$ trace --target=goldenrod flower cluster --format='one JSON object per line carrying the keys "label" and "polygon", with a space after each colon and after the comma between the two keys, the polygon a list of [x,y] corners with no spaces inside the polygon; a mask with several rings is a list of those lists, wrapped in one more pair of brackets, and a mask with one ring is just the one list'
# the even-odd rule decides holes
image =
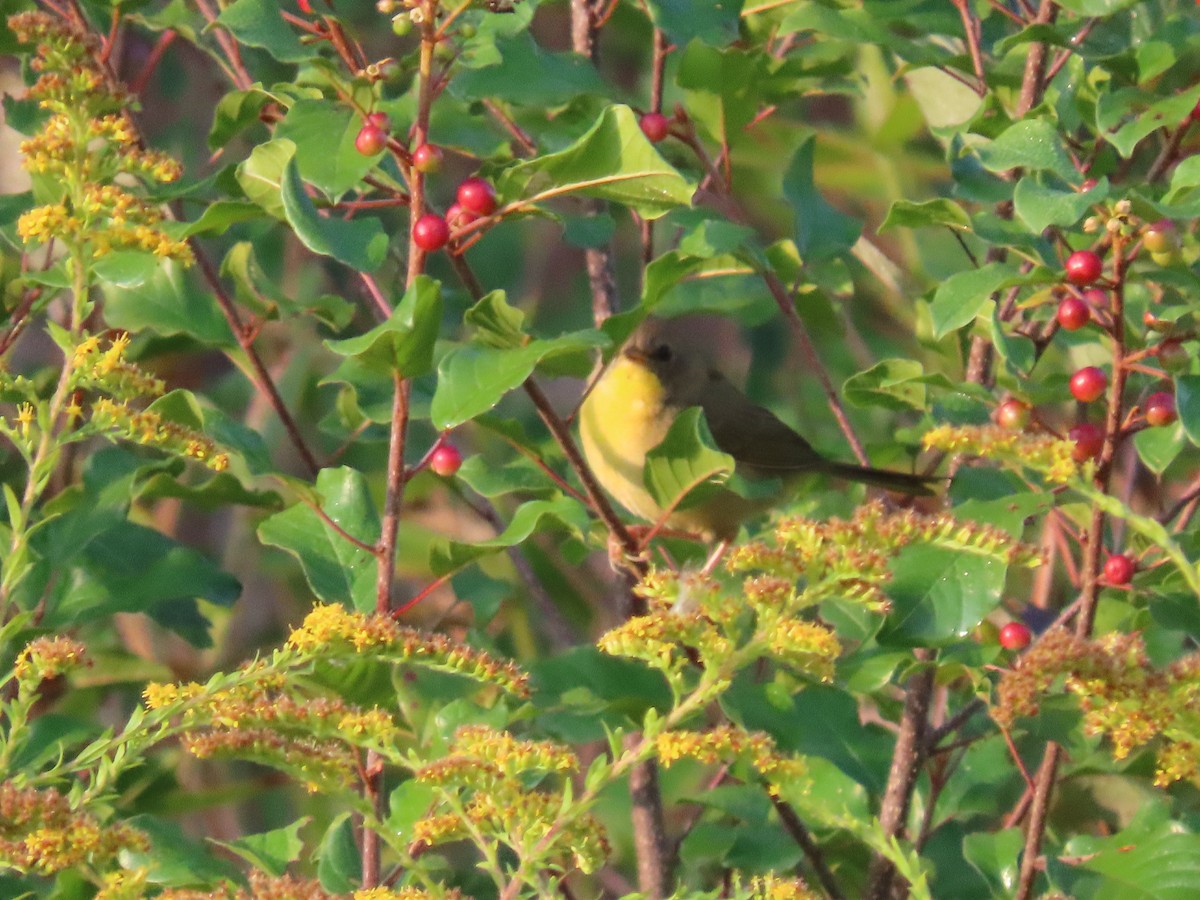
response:
{"label": "goldenrod flower cluster", "polygon": [[122,823],[103,825],[86,811],[72,809],[68,800],[53,789],[40,790],[27,787],[18,787],[10,781],[0,782],[0,868],[7,866],[21,872],[47,875],[66,870],[83,867],[102,869],[113,863],[122,851],[146,850],[148,845],[143,834]]}
{"label": "goldenrod flower cluster", "polygon": [[1125,759],[1131,752],[1159,739],[1155,783],[1162,787],[1182,779],[1200,780],[1200,654],[1191,654],[1162,671],[1151,666],[1140,635],[1111,633],[1091,641],[1059,629],[1045,635],[1002,677],[998,689],[998,703],[991,714],[1006,727],[1018,717],[1035,715],[1043,696],[1056,685],[1079,698],[1087,733],[1108,737],[1115,759]]}
{"label": "goldenrod flower cluster", "polygon": [[72,351],[72,387],[98,389],[115,398],[126,401],[163,395],[165,388],[163,380],[146,373],[134,364],[127,361],[125,355],[130,343],[129,334],[121,333],[108,340],[106,348],[101,335],[84,335]]}
{"label": "goldenrod flower cluster", "polygon": [[[434,893],[421,889],[409,887],[391,888],[380,887],[358,890],[350,894],[334,894],[322,889],[319,880],[289,876],[272,876],[260,871],[250,873],[249,887],[220,887],[203,890],[170,888],[153,894],[155,900],[344,900],[461,900],[462,894],[454,888]],[[136,893],[121,891],[122,885],[131,885],[137,877],[135,873],[121,873],[109,878],[105,888],[97,896],[96,900],[141,900],[152,895],[144,889],[144,873]],[[113,892],[109,893],[108,883],[112,885]]]}
{"label": "goldenrod flower cluster", "polygon": [[1072,456],[1075,446],[1073,441],[1060,439],[1048,434],[1014,431],[994,425],[978,426],[958,426],[942,425],[926,433],[923,438],[924,447],[955,454],[963,454],[1000,461],[1018,469],[1028,469],[1041,473],[1050,483],[1065,484],[1090,472],[1093,466],[1090,462],[1083,464],[1076,462]]}
{"label": "goldenrod flower cluster", "polygon": [[553,742],[520,740],[507,733],[483,726],[467,726],[457,731],[449,755],[415,771],[416,780],[435,786],[455,799],[452,805],[462,812],[436,812],[416,822],[413,834],[418,845],[429,846],[471,837],[508,845],[523,856],[531,854],[585,872],[593,872],[606,860],[609,849],[601,824],[590,815],[577,816],[562,824],[556,824],[565,802],[561,792],[551,790],[533,791],[528,788],[532,777],[548,773],[569,773],[577,769],[579,763],[571,751]]}
{"label": "goldenrod flower cluster", "polygon": [[779,755],[772,739],[763,732],[748,732],[736,726],[726,725],[705,731],[676,730],[663,732],[656,737],[655,744],[658,758],[666,768],[683,759],[690,759],[707,764],[734,761],[748,762],[762,777],[775,784],[803,776],[807,770],[802,760]]}
{"label": "goldenrod flower cluster", "polygon": [[41,75],[28,94],[52,113],[39,132],[20,144],[26,170],[46,176],[63,188],[61,200],[29,210],[18,219],[17,233],[25,243],[45,243],[56,238],[75,248],[85,248],[93,258],[118,250],[140,250],[189,264],[193,257],[187,243],[166,233],[162,212],[127,189],[113,183],[120,176],[162,183],[177,181],[183,171],[177,162],[160,153],[141,147],[133,124],[125,111],[129,99],[109,81],[93,60],[97,49],[94,36],[74,33],[66,24],[47,14],[27,11],[10,17],[8,22],[20,41],[38,45],[31,67]]}
{"label": "goldenrod flower cluster", "polygon": [[287,686],[286,677],[259,662],[242,671],[244,680],[227,687],[191,683],[183,685],[147,685],[144,695],[148,709],[161,710],[178,705],[182,727],[188,731],[181,742],[188,751],[201,758],[234,756],[268,764],[294,775],[313,791],[323,786],[348,788],[357,781],[357,748],[393,750],[402,733],[389,714],[380,708],[359,709],[336,697],[301,696]]}
{"label": "goldenrod flower cluster", "polygon": [[91,422],[101,432],[122,437],[128,440],[201,462],[219,473],[229,467],[229,454],[218,450],[214,441],[203,433],[164,418],[155,411],[134,409],[125,401],[101,397],[93,404]]}
{"label": "goldenrod flower cluster", "polygon": [[87,663],[86,647],[80,642],[64,636],[43,636],[29,643],[18,655],[14,663],[13,672],[18,682],[35,686],[43,680],[57,677]]}
{"label": "goldenrod flower cluster", "polygon": [[774,875],[756,875],[749,878],[743,888],[741,879],[736,879],[734,889],[730,896],[747,900],[818,900],[822,896],[810,889],[802,879],[789,879]]}
{"label": "goldenrod flower cluster", "polygon": [[495,685],[516,696],[524,698],[529,695],[528,676],[512,663],[496,659],[487,653],[456,642],[442,635],[425,633],[400,625],[387,615],[366,615],[354,612],[338,604],[317,604],[307,616],[301,626],[293,631],[286,641],[288,648],[305,653],[319,652],[323,658],[329,659],[340,653],[374,658],[386,662],[415,664],[440,671],[457,673],[487,684]]}

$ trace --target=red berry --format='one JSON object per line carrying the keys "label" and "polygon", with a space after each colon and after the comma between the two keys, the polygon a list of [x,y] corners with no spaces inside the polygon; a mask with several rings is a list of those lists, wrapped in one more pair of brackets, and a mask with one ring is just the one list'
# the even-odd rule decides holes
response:
{"label": "red berry", "polygon": [[387,142],[387,134],[376,125],[369,122],[362,126],[355,140],[356,151],[365,156],[374,156],[383,151]]}
{"label": "red berry", "polygon": [[1163,369],[1169,372],[1180,372],[1187,368],[1190,360],[1188,353],[1179,340],[1166,340],[1158,346],[1155,353]]}
{"label": "red berry", "polygon": [[389,115],[383,112],[375,112],[367,115],[366,119],[367,123],[373,125],[386,133],[390,132],[391,128],[391,121]]}
{"label": "red berry", "polygon": [[1003,626],[999,633],[999,644],[1007,650],[1021,650],[1028,646],[1031,641],[1031,633],[1028,627],[1021,622],[1013,621]]}
{"label": "red berry", "polygon": [[496,189],[487,181],[476,176],[465,180],[459,185],[456,197],[457,201],[462,208],[478,216],[486,216],[494,212],[497,207]]}
{"label": "red berry", "polygon": [[1112,585],[1127,585],[1131,580],[1135,570],[1135,564],[1129,557],[1123,554],[1113,554],[1108,557],[1104,565],[1104,576],[1107,582]]}
{"label": "red berry", "polygon": [[439,250],[447,243],[450,233],[449,227],[445,219],[433,213],[427,213],[419,218],[413,226],[412,237],[417,247],[428,252]]}
{"label": "red berry", "polygon": [[1090,423],[1082,423],[1070,429],[1067,437],[1076,444],[1072,452],[1072,458],[1077,462],[1081,463],[1099,456],[1103,446],[1104,440],[1103,432],[1097,425]]}
{"label": "red berry", "polygon": [[1078,286],[1090,285],[1102,275],[1102,261],[1096,253],[1086,250],[1072,252],[1065,262],[1066,281]]}
{"label": "red berry", "polygon": [[640,127],[645,136],[653,143],[657,143],[669,136],[670,122],[664,115],[658,112],[649,112],[642,116],[639,122]]}
{"label": "red berry", "polygon": [[434,450],[429,461],[429,467],[436,474],[445,477],[450,477],[457,473],[462,464],[462,454],[453,444],[443,443]]}
{"label": "red berry", "polygon": [[995,415],[995,421],[1002,428],[1015,431],[1022,430],[1028,425],[1031,415],[1031,409],[1029,405],[1019,400],[1010,398],[1002,402],[997,408]]}
{"label": "red berry", "polygon": [[1105,310],[1109,309],[1110,298],[1108,292],[1098,288],[1089,288],[1083,292],[1083,299],[1092,309]]}
{"label": "red berry", "polygon": [[1085,326],[1090,320],[1090,311],[1085,301],[1073,296],[1068,296],[1061,301],[1057,310],[1057,319],[1061,327],[1068,331],[1076,331]]}
{"label": "red berry", "polygon": [[1080,192],[1086,192],[1097,186],[1098,182],[1095,178],[1088,178],[1081,183],[1079,187]]}
{"label": "red berry", "polygon": [[1102,370],[1094,366],[1090,366],[1079,370],[1073,375],[1070,381],[1070,391],[1077,401],[1087,403],[1096,400],[1103,394],[1107,386],[1107,377]]}
{"label": "red berry", "polygon": [[1144,416],[1149,425],[1159,427],[1171,424],[1177,419],[1177,414],[1175,400],[1172,393],[1165,391],[1161,391],[1151,394],[1144,403]]}
{"label": "red berry", "polygon": [[420,172],[427,174],[435,173],[441,169],[444,156],[442,149],[436,145],[426,143],[418,146],[412,153],[413,166]]}

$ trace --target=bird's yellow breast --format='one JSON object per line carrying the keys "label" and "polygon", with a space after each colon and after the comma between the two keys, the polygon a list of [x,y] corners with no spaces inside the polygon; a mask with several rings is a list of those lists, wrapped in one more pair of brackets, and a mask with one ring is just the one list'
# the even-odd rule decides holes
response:
{"label": "bird's yellow breast", "polygon": [[[617,357],[587,397],[580,411],[580,432],[583,449],[590,467],[602,486],[624,507],[651,524],[661,519],[663,509],[644,486],[643,473],[647,453],[661,443],[679,411],[667,403],[666,390],[657,376],[645,366],[625,357]],[[741,521],[765,507],[765,503],[749,501],[723,489],[701,505],[673,512],[666,522],[669,526],[708,537],[733,537]]]}
{"label": "bird's yellow breast", "polygon": [[661,514],[661,509],[643,485],[643,471],[646,454],[662,441],[674,418],[675,411],[664,409],[665,391],[659,378],[646,367],[625,357],[618,357],[610,365],[584,402],[580,412],[580,431],[584,453],[595,475],[603,487],[626,508],[640,517],[653,521]]}

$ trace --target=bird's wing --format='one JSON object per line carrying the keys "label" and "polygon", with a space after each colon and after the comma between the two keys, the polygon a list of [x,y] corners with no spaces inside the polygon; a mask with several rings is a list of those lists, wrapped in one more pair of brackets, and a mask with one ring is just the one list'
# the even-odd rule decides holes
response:
{"label": "bird's wing", "polygon": [[754,403],[724,377],[714,372],[706,381],[703,393],[695,399],[704,411],[708,425],[718,448],[732,456],[739,465],[752,467],[767,475],[820,469],[827,461],[802,437],[768,410]]}

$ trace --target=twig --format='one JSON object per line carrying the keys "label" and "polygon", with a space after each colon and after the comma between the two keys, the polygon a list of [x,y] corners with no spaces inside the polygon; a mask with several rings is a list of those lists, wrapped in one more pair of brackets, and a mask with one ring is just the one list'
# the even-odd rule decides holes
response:
{"label": "twig", "polygon": [[[913,792],[925,758],[927,718],[934,682],[934,668],[928,663],[929,651],[917,650],[915,654],[922,665],[909,679],[905,687],[905,702],[887,783],[879,814],[880,825],[886,838],[898,837],[902,832],[907,818]],[[894,864],[881,853],[875,853],[871,860],[864,897],[868,900],[886,900],[891,894],[897,873]]]}
{"label": "twig", "polygon": [[785,829],[805,854],[823,888],[831,900],[843,900],[844,896],[836,879],[826,863],[821,848],[813,839],[807,828],[789,804],[785,802],[773,793],[768,793],[769,797]]}

